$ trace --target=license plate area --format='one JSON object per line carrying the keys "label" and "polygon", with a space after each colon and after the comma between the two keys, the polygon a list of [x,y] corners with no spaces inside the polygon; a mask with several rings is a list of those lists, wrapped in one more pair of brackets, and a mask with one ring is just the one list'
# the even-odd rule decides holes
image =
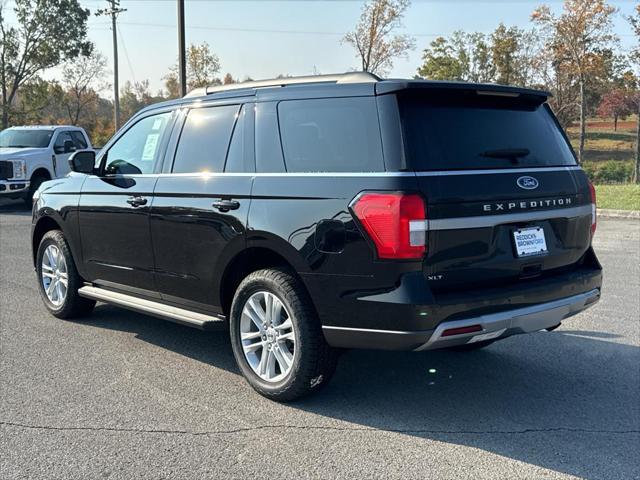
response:
{"label": "license plate area", "polygon": [[548,251],[543,227],[533,227],[529,228],[519,229],[512,231],[516,253],[518,257],[528,257],[547,254]]}

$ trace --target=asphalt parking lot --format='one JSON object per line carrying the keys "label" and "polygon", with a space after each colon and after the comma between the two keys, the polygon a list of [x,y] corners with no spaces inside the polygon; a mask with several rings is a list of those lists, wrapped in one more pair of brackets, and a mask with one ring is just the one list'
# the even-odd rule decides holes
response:
{"label": "asphalt parking lot", "polygon": [[601,219],[595,246],[606,273],[603,300],[591,310],[570,319],[554,332],[514,337],[475,353],[430,352],[408,353],[353,351],[345,353],[332,383],[318,396],[284,406],[257,396],[238,374],[226,333],[203,332],[100,304],[92,317],[72,323],[50,317],[41,304],[30,259],[29,238],[30,216],[19,203],[1,202],[0,207],[0,479],[28,478],[59,479],[86,478],[329,478],[626,478],[640,478],[640,221]]}

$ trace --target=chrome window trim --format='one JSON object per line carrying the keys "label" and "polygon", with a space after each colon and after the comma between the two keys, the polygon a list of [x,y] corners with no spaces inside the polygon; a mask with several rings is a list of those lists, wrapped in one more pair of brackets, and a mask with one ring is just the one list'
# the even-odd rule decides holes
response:
{"label": "chrome window trim", "polygon": [[562,167],[523,168],[484,170],[462,170],[423,172],[275,172],[271,173],[263,172],[247,172],[243,173],[221,172],[193,173],[162,173],[140,174],[124,175],[128,177],[174,176],[207,178],[221,176],[226,176],[231,177],[236,176],[243,177],[247,176],[260,177],[373,177],[420,177],[443,176],[472,175],[495,174],[510,173],[514,174],[559,171],[564,171],[581,170],[581,166],[568,166]]}

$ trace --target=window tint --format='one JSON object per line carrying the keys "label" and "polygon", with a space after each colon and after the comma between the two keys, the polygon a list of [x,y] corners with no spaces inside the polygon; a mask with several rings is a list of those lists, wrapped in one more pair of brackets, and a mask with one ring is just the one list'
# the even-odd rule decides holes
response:
{"label": "window tint", "polygon": [[83,134],[79,131],[71,131],[70,134],[72,138],[77,149],[86,149],[88,145]]}
{"label": "window tint", "polygon": [[531,100],[516,98],[482,96],[465,94],[440,92],[437,96],[401,96],[401,113],[411,166],[417,170],[485,169],[498,168],[575,165],[575,161],[572,152],[547,106]]}
{"label": "window tint", "polygon": [[253,143],[254,139],[253,130],[253,116],[252,114],[253,104],[245,104],[242,108],[236,122],[228,152],[225,167],[225,172],[238,172],[242,173],[255,171],[253,156]]}
{"label": "window tint", "polygon": [[209,107],[190,110],[181,133],[176,152],[172,171],[176,173],[219,172],[223,170],[232,130],[239,110],[238,104],[233,106]]}
{"label": "window tint", "polygon": [[54,131],[50,130],[20,129],[9,128],[0,132],[0,147],[17,148],[44,148],[48,146],[53,135]]}
{"label": "window tint", "polygon": [[275,173],[280,173],[285,171],[284,161],[283,156],[278,123],[277,102],[258,102],[255,106],[255,157],[256,169],[258,172]]}
{"label": "window tint", "polygon": [[[64,145],[65,141],[69,141],[73,142],[73,140],[69,132],[64,131],[59,133],[54,144],[54,147],[61,149],[65,146]],[[75,147],[75,142],[74,145]]]}
{"label": "window tint", "polygon": [[278,104],[278,112],[281,135],[287,172],[367,172],[384,170],[381,141],[375,101],[372,97],[358,97],[356,98],[340,98],[291,101],[284,101]]}
{"label": "window tint", "polygon": [[107,162],[104,173],[111,174],[148,174],[154,172],[154,165],[157,161],[160,154],[159,149],[160,143],[172,113],[168,112],[143,118],[126,131],[109,149],[107,153]]}

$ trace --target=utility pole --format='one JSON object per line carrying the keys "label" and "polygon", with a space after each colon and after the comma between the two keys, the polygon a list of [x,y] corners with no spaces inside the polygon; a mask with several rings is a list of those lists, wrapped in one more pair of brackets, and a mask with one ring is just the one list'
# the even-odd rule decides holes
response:
{"label": "utility pole", "polygon": [[177,16],[178,20],[178,36],[179,58],[179,80],[181,92],[181,96],[185,96],[187,92],[186,67],[185,35],[184,1],[185,0],[177,0],[178,14]]}
{"label": "utility pole", "polygon": [[119,76],[118,69],[118,57],[117,34],[116,20],[119,13],[126,11],[127,10],[120,7],[120,0],[107,0],[111,7],[107,9],[100,9],[96,11],[96,16],[110,15],[112,22],[113,49],[114,57],[114,128],[116,132],[119,129],[120,123],[119,85],[118,80]]}

